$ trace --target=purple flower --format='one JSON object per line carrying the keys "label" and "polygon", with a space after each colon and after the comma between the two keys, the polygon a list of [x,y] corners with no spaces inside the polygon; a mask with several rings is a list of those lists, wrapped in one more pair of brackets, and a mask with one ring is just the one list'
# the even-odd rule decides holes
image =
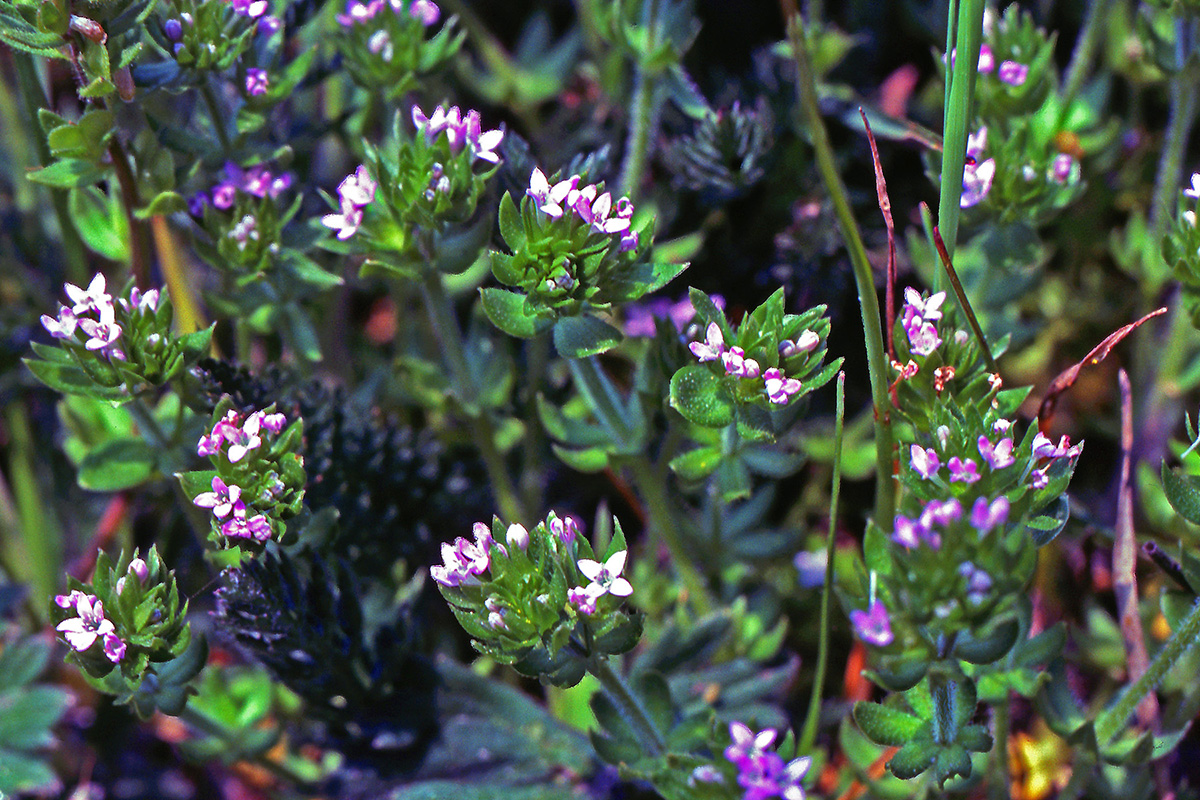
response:
{"label": "purple flower", "polygon": [[724,343],[723,336],[720,326],[715,322],[710,322],[706,330],[706,343],[695,342],[689,343],[689,348],[693,355],[697,357],[700,362],[706,362],[720,359],[724,352]]}
{"label": "purple flower", "polygon": [[493,163],[499,163],[500,159],[495,150],[501,143],[504,133],[499,129],[482,132],[480,113],[471,109],[464,115],[457,106],[452,106],[448,109],[444,106],[439,106],[428,118],[419,106],[414,105],[411,112],[414,124],[419,132],[423,132],[428,142],[432,143],[440,134],[445,133],[452,154],[456,154],[467,148],[474,157]]}
{"label": "purple flower", "polygon": [[562,203],[570,192],[574,191],[581,178],[577,175],[551,186],[545,175],[540,169],[535,167],[531,175],[529,187],[525,193],[539,204],[539,210],[555,219],[560,218],[564,212]]}
{"label": "purple flower", "polygon": [[264,15],[259,18],[257,28],[259,32],[264,33],[269,36],[282,29],[283,23],[280,18],[272,15]]}
{"label": "purple flower", "polygon": [[627,551],[623,550],[615,553],[603,564],[591,559],[580,559],[577,563],[578,570],[590,581],[588,590],[593,591],[597,597],[609,594],[619,597],[625,597],[632,594],[633,588],[629,581],[621,576],[627,557]]}
{"label": "purple flower", "polygon": [[1082,442],[1072,447],[1068,436],[1063,435],[1056,446],[1044,434],[1039,431],[1035,435],[1032,445],[1032,453],[1035,458],[1051,458],[1074,457],[1080,454],[1083,445]]}
{"label": "purple flower", "polygon": [[105,655],[109,661],[115,664],[120,662],[124,657],[127,647],[125,643],[114,633],[107,633],[103,635],[102,646]]}
{"label": "purple flower", "polygon": [[209,457],[217,453],[225,441],[237,431],[240,423],[240,418],[236,412],[231,409],[226,413],[225,417],[216,423],[210,433],[202,437],[198,443],[197,454],[202,457]]}
{"label": "purple flower", "polygon": [[177,42],[181,40],[182,36],[182,23],[177,19],[169,19],[164,22],[164,32],[169,40],[173,42]]}
{"label": "purple flower", "polygon": [[136,311],[141,313],[152,312],[157,310],[161,292],[157,289],[152,289],[142,293],[136,286],[131,289],[129,301],[121,297],[118,301],[126,312],[131,314]]}
{"label": "purple flower", "polygon": [[984,600],[987,592],[991,589],[993,582],[991,578],[985,571],[968,561],[959,566],[958,573],[965,578],[968,602],[979,604]]}
{"label": "purple flower", "polygon": [[960,208],[966,208],[973,207],[981,202],[990,190],[995,174],[996,167],[994,159],[988,159],[978,164],[968,164],[964,166],[963,191],[960,200]]}
{"label": "purple flower", "polygon": [[777,731],[769,727],[755,734],[748,726],[740,722],[733,722],[730,726],[730,732],[732,743],[724,752],[725,757],[741,770],[747,769],[769,752],[767,748],[772,746],[777,736]]}
{"label": "purple flower", "polygon": [[351,0],[347,4],[345,14],[336,15],[336,21],[344,27],[349,27],[355,24],[364,23],[374,18],[379,11],[385,6],[383,0],[372,0],[368,3],[363,3],[356,0]]}
{"label": "purple flower", "polygon": [[230,425],[225,434],[226,441],[230,443],[227,453],[230,463],[237,463],[251,450],[258,448],[263,443],[259,433],[262,422],[261,414],[256,413],[250,415],[239,429]]}
{"label": "purple flower", "polygon": [[910,449],[910,460],[913,470],[919,474],[922,478],[931,479],[936,475],[940,467],[940,461],[936,452],[931,448],[924,449],[914,443]]}
{"label": "purple flower", "polygon": [[322,224],[336,231],[336,237],[340,240],[346,240],[355,234],[363,220],[363,210],[343,202],[340,208],[340,213],[322,216]]}
{"label": "purple flower", "polygon": [[941,345],[942,341],[937,332],[936,328],[932,323],[922,321],[920,317],[916,317],[911,324],[905,324],[905,330],[909,341],[911,352],[916,355],[923,356],[928,356]]}
{"label": "purple flower", "polygon": [[89,597],[85,593],[79,590],[72,590],[68,595],[59,595],[54,598],[56,604],[61,608],[65,609],[77,606],[79,599]]}
{"label": "purple flower", "polygon": [[408,12],[412,18],[416,19],[427,27],[434,25],[438,20],[440,16],[440,10],[438,6],[430,0],[413,0]]}
{"label": "purple flower", "polygon": [[1035,469],[1031,474],[1032,479],[1031,484],[1032,488],[1039,490],[1045,488],[1048,484],[1049,480],[1048,475],[1047,468],[1040,469]]}
{"label": "purple flower", "polygon": [[948,464],[951,482],[964,482],[968,484],[972,484],[981,479],[976,462],[972,459],[963,460],[956,456],[951,458]]}
{"label": "purple flower", "polygon": [[93,645],[97,638],[116,633],[113,623],[105,618],[102,602],[94,596],[78,592],[72,592],[75,602],[76,617],[66,619],[59,623],[56,629],[63,634],[70,647],[79,653],[85,651]]}
{"label": "purple flower", "polygon": [[721,360],[727,374],[742,378],[757,378],[761,372],[757,360],[746,358],[743,348],[734,346],[721,354]]}
{"label": "purple flower", "polygon": [[894,636],[890,626],[890,618],[887,610],[882,601],[876,599],[867,611],[857,609],[850,612],[850,619],[856,633],[860,639],[869,644],[879,647],[886,647],[894,641]]}
{"label": "purple flower", "polygon": [[254,19],[262,16],[266,11],[268,7],[268,0],[231,0],[231,4],[235,12],[241,15]]}
{"label": "purple flower", "polygon": [[202,215],[205,207],[209,202],[208,196],[204,191],[199,191],[192,195],[187,202],[189,214],[198,217]]}
{"label": "purple flower", "polygon": [[41,315],[41,321],[46,330],[55,338],[66,339],[72,339],[78,324],[78,319],[70,308],[61,305],[57,319],[46,315]]}
{"label": "purple flower", "polygon": [[968,140],[966,150],[966,155],[972,160],[977,162],[981,159],[985,148],[986,150],[988,130],[986,126],[982,126],[978,131],[968,134]]}
{"label": "purple flower", "polygon": [[269,84],[268,75],[267,71],[259,68],[248,68],[245,80],[245,90],[247,95],[252,96],[261,96],[267,92]]}
{"label": "purple flower", "polygon": [[236,485],[228,485],[218,476],[214,476],[211,483],[212,491],[199,494],[193,500],[194,505],[212,510],[214,515],[217,519],[222,519],[229,515],[239,501],[242,489]]}
{"label": "purple flower", "polygon": [[982,497],[977,498],[972,508],[970,519],[970,523],[981,535],[1006,522],[1010,507],[1009,501],[1002,494],[989,504],[986,498]]}
{"label": "purple flower", "polygon": [[985,462],[994,470],[1004,469],[1016,462],[1012,454],[1014,444],[1012,437],[1006,437],[994,446],[986,436],[980,435],[977,442],[978,449]]}
{"label": "purple flower", "polygon": [[920,522],[927,530],[931,530],[935,524],[945,528],[962,517],[963,510],[960,501],[954,498],[943,501],[933,500],[927,503],[921,514]]}
{"label": "purple flower", "polygon": [[997,75],[1000,80],[1015,87],[1023,85],[1028,76],[1029,70],[1028,66],[1019,63],[1011,60],[1005,60],[1000,64]]}

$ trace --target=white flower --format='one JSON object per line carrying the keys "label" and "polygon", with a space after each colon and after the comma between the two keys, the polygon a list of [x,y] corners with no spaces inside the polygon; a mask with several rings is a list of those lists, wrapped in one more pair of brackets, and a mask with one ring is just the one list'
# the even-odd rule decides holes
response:
{"label": "white flower", "polygon": [[621,576],[627,557],[627,551],[623,550],[615,553],[603,564],[590,559],[581,559],[576,563],[580,571],[591,582],[586,589],[597,597],[608,594],[620,597],[629,596],[634,591],[630,582]]}

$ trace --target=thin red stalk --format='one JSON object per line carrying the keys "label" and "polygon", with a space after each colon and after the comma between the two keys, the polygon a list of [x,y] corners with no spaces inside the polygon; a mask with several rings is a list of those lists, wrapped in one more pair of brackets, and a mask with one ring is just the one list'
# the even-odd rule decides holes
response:
{"label": "thin red stalk", "polygon": [[895,240],[895,229],[890,200],[882,167],[876,141],[865,113],[860,106],[859,111],[863,122],[871,150],[875,174],[878,203],[885,222],[888,239],[888,253],[885,302],[885,337],[890,361],[895,362],[896,358],[893,335],[895,316],[896,249]]}

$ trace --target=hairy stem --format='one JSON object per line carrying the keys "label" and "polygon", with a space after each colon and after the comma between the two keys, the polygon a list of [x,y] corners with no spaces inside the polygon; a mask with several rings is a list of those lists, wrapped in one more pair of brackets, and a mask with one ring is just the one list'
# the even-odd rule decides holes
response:
{"label": "hairy stem", "polygon": [[622,677],[612,668],[605,657],[592,657],[588,662],[588,670],[600,683],[606,694],[618,709],[622,717],[632,728],[641,745],[645,755],[653,757],[663,754],[666,748],[662,735],[639,700],[629,688]]}
{"label": "hairy stem", "polygon": [[811,752],[815,743],[828,658],[830,632],[829,617],[834,575],[836,526],[841,478],[841,462],[844,428],[844,391],[845,375],[844,371],[838,374],[836,397],[835,428],[833,458],[833,470],[826,547],[825,578],[822,593],[820,611],[820,634],[817,660],[809,706],[799,740],[798,752],[803,753]]}
{"label": "hairy stem", "polygon": [[476,406],[478,394],[467,358],[465,342],[440,273],[431,268],[422,283],[422,293],[432,329],[450,371],[451,383],[463,406],[462,410],[470,426],[474,442],[479,449],[501,512],[507,520],[528,524],[532,521],[527,515],[505,461],[495,442],[495,428],[487,411]]}
{"label": "hairy stem", "polygon": [[1112,0],[1089,0],[1084,21],[1075,44],[1067,71],[1061,96],[1061,107],[1059,115],[1059,127],[1065,122],[1070,107],[1077,96],[1087,75],[1095,56],[1107,11]]}
{"label": "hairy stem", "polygon": [[[620,191],[636,204],[649,152],[649,147],[657,116],[655,74],[640,62],[636,68],[625,157],[619,181]],[[657,43],[659,7],[660,0],[644,0],[642,25],[647,29],[647,48],[653,50]]]}
{"label": "hairy stem", "polygon": [[890,532],[894,517],[896,492],[893,474],[894,442],[888,392],[887,366],[878,300],[872,269],[844,186],[838,174],[832,150],[819,110],[815,81],[802,18],[797,14],[790,18],[788,29],[797,68],[798,99],[810,132],[820,174],[833,205],[852,265],[860,301],[875,417],[876,483],[875,523],[885,532]]}
{"label": "hairy stem", "polygon": [[1183,619],[1168,641],[1150,662],[1146,670],[1137,681],[1122,692],[1116,704],[1100,714],[1095,724],[1096,740],[1102,747],[1111,741],[1125,726],[1126,722],[1143,699],[1151,693],[1165,677],[1170,670],[1200,638],[1200,602],[1197,602]]}

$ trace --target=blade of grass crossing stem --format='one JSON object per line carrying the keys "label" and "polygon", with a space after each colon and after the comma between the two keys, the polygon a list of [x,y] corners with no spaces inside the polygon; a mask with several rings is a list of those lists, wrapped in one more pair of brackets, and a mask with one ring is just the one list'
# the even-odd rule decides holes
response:
{"label": "blade of grass crossing stem", "polygon": [[820,612],[820,635],[818,647],[818,657],[809,707],[799,741],[799,753],[811,753],[816,736],[825,675],[827,667],[830,631],[829,626],[830,602],[834,573],[836,526],[841,477],[841,459],[844,429],[844,391],[845,375],[844,371],[838,374],[836,393],[835,432],[833,458],[833,472],[826,549],[825,575]]}
{"label": "blade of grass crossing stem", "polygon": [[946,244],[942,238],[938,227],[934,226],[932,232],[933,238],[946,275],[956,296],[981,347],[990,372],[997,373],[997,368],[986,339],[954,268]]}
{"label": "blade of grass crossing stem", "polygon": [[821,179],[833,205],[852,266],[860,302],[875,419],[876,483],[875,523],[886,532],[891,532],[895,510],[894,443],[888,387],[888,362],[885,353],[879,306],[872,269],[844,186],[837,171],[832,149],[819,109],[815,81],[804,22],[800,14],[792,14],[788,22],[788,33],[797,69],[797,94],[804,122],[808,127]]}
{"label": "blade of grass crossing stem", "polygon": [[885,222],[888,239],[888,253],[885,300],[885,325],[884,332],[887,342],[887,349],[890,361],[896,361],[892,332],[894,327],[896,260],[895,229],[888,192],[876,141],[864,110],[860,106],[859,110],[870,145],[875,173],[878,203]]}
{"label": "blade of grass crossing stem", "polygon": [[953,29],[955,36],[954,47],[947,52],[946,57],[950,61],[950,53],[957,53],[947,68],[946,108],[944,116],[942,165],[938,219],[938,225],[944,233],[948,252],[953,257],[957,238],[968,128],[971,122],[971,105],[974,94],[979,54],[982,38],[984,0],[963,0],[957,3],[951,2],[948,28]]}
{"label": "blade of grass crossing stem", "polygon": [[[7,545],[6,563],[20,571],[13,579],[28,583],[34,596],[40,598],[48,597],[57,591],[61,579],[62,559],[62,537],[58,521],[42,500],[43,492],[37,476],[35,456],[37,447],[28,413],[21,403],[10,403],[4,411],[4,421],[10,438],[9,459],[10,480],[19,523],[19,535]],[[39,608],[38,618],[44,617]]]}

